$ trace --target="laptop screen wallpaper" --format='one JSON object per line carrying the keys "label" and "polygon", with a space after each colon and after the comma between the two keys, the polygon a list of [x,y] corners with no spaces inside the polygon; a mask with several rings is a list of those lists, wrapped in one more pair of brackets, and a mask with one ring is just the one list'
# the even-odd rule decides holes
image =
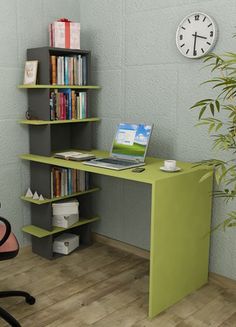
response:
{"label": "laptop screen wallpaper", "polygon": [[112,154],[118,154],[127,156],[144,157],[149,140],[152,128],[152,125],[136,124],[121,123],[118,127],[113,144]]}

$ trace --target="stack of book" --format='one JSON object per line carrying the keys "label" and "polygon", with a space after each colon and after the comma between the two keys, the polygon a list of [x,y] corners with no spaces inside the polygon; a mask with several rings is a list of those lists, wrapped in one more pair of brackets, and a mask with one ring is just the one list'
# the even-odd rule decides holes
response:
{"label": "stack of book", "polygon": [[58,89],[60,90],[54,89],[50,94],[50,120],[62,120],[81,119],[88,118],[88,114],[87,93],[85,92],[81,92],[69,89]]}
{"label": "stack of book", "polygon": [[84,191],[88,189],[89,189],[89,174],[86,172],[78,170],[72,169],[67,168],[53,167],[51,173],[51,198],[71,195],[75,193]]}
{"label": "stack of book", "polygon": [[82,55],[66,56],[59,56],[51,55],[51,84],[56,85],[87,85],[87,57]]}

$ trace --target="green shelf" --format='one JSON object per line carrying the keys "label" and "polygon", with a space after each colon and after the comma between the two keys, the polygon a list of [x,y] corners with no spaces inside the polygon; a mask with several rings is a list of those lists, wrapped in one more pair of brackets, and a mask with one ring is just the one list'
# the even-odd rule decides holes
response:
{"label": "green shelf", "polygon": [[78,196],[91,193],[98,191],[99,191],[99,188],[96,187],[85,191],[74,193],[70,195],[58,197],[53,198],[49,199],[45,198],[45,199],[41,201],[39,200],[35,200],[31,198],[28,198],[24,196],[21,196],[21,199],[24,201],[39,205],[46,204],[62,200],[75,197]]}
{"label": "green shelf", "polygon": [[81,217],[79,221],[68,228],[56,227],[54,227],[52,231],[48,231],[44,229],[38,227],[34,225],[28,225],[23,227],[22,230],[22,231],[38,238],[41,238],[46,237],[51,235],[56,234],[63,231],[69,230],[73,228],[78,227],[82,225],[88,224],[99,220],[100,219],[97,215],[96,217],[88,218],[86,219]]}
{"label": "green shelf", "polygon": [[100,86],[92,85],[48,85],[38,84],[34,85],[28,84],[22,84],[17,86],[19,87],[17,88],[22,89],[100,89]]}
{"label": "green shelf", "polygon": [[21,124],[32,125],[44,125],[59,124],[74,123],[78,123],[93,122],[100,121],[100,118],[96,117],[92,117],[94,118],[77,119],[69,120],[55,120],[51,121],[43,120],[23,120],[17,121]]}

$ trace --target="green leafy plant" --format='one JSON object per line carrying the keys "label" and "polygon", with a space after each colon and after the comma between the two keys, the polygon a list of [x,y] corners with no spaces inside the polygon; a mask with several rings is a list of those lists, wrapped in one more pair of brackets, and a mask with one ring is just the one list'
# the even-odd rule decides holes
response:
{"label": "green leafy plant", "polygon": [[[208,133],[213,139],[213,144],[212,148],[222,152],[223,157],[227,157],[227,160],[212,159],[199,162],[198,164],[206,164],[214,167],[216,181],[219,186],[219,190],[213,192],[213,196],[217,198],[223,198],[226,202],[235,200],[236,196],[236,54],[228,52],[220,56],[214,53],[205,56],[204,61],[211,69],[211,73],[217,75],[202,84],[210,84],[213,89],[217,90],[218,96],[214,99],[203,99],[194,104],[190,109],[199,110],[198,121],[197,126],[205,125],[208,129]],[[223,227],[224,229],[228,227],[236,227],[236,211],[232,211],[226,216],[220,224],[215,227],[216,228]]]}

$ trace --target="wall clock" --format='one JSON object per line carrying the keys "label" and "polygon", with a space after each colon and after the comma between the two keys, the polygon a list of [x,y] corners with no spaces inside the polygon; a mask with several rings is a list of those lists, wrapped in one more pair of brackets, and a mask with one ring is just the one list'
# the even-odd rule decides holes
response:
{"label": "wall clock", "polygon": [[199,12],[194,13],[190,14],[183,19],[179,25],[176,32],[176,43],[178,48],[182,55],[189,58],[199,58],[203,56],[212,50],[216,42],[218,34],[217,29],[216,23],[211,17],[206,14]]}

